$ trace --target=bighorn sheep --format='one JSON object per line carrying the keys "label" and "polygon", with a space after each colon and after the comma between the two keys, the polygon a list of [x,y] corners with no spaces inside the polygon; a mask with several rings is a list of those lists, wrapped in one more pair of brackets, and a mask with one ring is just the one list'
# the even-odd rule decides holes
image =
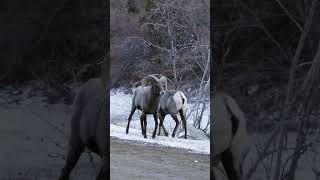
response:
{"label": "bighorn sheep", "polygon": [[186,117],[187,103],[187,99],[185,95],[180,91],[170,90],[164,90],[163,93],[160,98],[160,107],[158,112],[159,120],[160,118],[160,123],[158,135],[160,135],[161,130],[161,126],[162,127],[166,136],[168,136],[168,134],[166,130],[163,125],[164,117],[168,114],[172,115],[171,116],[175,121],[176,125],[172,134],[172,137],[175,137],[176,132],[179,126],[179,121],[177,117],[178,112],[180,114],[181,120],[184,126],[185,133],[184,137],[186,140],[187,136],[187,128]]}
{"label": "bighorn sheep", "polygon": [[102,161],[102,166],[96,180],[103,180],[108,179],[109,171],[109,166],[108,168],[109,161],[108,156],[109,158],[109,131],[107,127],[109,114],[108,116],[107,111],[107,104],[109,96],[107,96],[105,88],[101,79],[91,79],[82,86],[76,96],[74,101],[71,122],[71,133],[69,141],[69,148],[65,164],[62,170],[60,175],[59,180],[68,180],[70,173],[74,167],[85,148],[86,147],[93,152],[97,154],[101,157]]}
{"label": "bighorn sheep", "polygon": [[[216,165],[221,161],[229,180],[239,180],[242,175],[242,169],[241,164],[248,152],[248,140],[246,128],[246,120],[243,113],[234,99],[228,95],[223,92],[216,92],[213,97],[211,101],[213,108],[213,112],[211,121],[212,127],[211,144],[211,148],[213,152],[211,156],[211,161],[216,163]],[[213,169],[212,165],[211,170],[214,179],[215,178]]]}
{"label": "bighorn sheep", "polygon": [[142,134],[144,135],[144,138],[147,138],[146,130],[147,126],[147,119],[146,115],[149,114],[153,114],[155,125],[154,131],[152,137],[153,138],[155,138],[156,132],[158,125],[158,116],[157,114],[159,106],[161,87],[161,85],[158,78],[157,78],[153,75],[149,75],[145,77],[144,77],[142,81],[142,85],[137,87],[134,91],[133,97],[132,100],[131,112],[128,118],[128,122],[126,130],[126,135],[127,133],[128,135],[130,122],[134,113],[136,109],[142,110],[142,114],[140,118]]}

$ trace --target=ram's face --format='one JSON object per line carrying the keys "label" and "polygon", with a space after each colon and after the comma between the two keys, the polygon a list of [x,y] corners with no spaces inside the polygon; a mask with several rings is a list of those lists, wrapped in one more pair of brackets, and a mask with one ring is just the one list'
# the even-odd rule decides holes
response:
{"label": "ram's face", "polygon": [[157,85],[154,85],[152,89],[152,93],[156,95],[160,95],[161,93],[161,89],[162,91],[161,86]]}

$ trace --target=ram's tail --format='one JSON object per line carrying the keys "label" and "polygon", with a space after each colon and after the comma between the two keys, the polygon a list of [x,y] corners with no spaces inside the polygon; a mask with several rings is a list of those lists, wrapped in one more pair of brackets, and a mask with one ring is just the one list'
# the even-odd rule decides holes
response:
{"label": "ram's tail", "polygon": [[181,95],[182,103],[182,110],[185,117],[186,118],[187,104],[187,99],[183,92],[179,91],[180,97]]}

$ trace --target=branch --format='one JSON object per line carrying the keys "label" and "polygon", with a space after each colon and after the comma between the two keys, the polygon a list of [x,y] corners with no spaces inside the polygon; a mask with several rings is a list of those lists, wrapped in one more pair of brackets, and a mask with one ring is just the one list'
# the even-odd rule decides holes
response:
{"label": "branch", "polygon": [[160,26],[168,28],[167,27],[169,26],[165,24],[155,23],[145,23],[140,27],[142,28],[146,26],[151,25],[155,27],[156,29],[156,26]]}
{"label": "branch", "polygon": [[288,16],[293,22],[294,23],[295,23],[297,27],[298,27],[301,32],[303,32],[303,29],[300,25],[293,17],[283,4],[282,4],[280,0],[275,0],[285,12]]}
{"label": "branch", "polygon": [[176,51],[176,54],[179,54],[177,53],[185,49],[190,48],[195,48],[204,47],[208,48],[211,46],[207,45],[190,45],[192,46],[187,46],[180,49]]}
{"label": "branch", "polygon": [[288,58],[288,56],[286,52],[282,47],[280,43],[274,38],[270,32],[265,26],[264,24],[257,15],[257,14],[252,11],[246,4],[241,1],[243,0],[239,0],[241,6],[248,10],[250,14],[252,14],[255,18],[257,22],[263,30],[265,33],[271,40],[280,50],[285,57]]}
{"label": "branch", "polygon": [[172,52],[170,50],[160,46],[152,43],[152,42],[147,41],[142,38],[138,37],[128,37],[128,39],[137,39],[141,41],[144,41],[142,42],[148,46],[151,46],[155,48],[159,49],[167,53],[168,53]]}
{"label": "branch", "polygon": [[246,178],[243,178],[249,180],[258,167],[258,164],[265,158],[268,153],[268,149],[270,146],[272,142],[274,142],[275,137],[276,137],[279,132],[280,128],[279,129],[279,125],[276,126],[269,138],[264,146],[264,147],[261,153],[262,155],[258,157],[251,167],[248,172],[244,177]]}
{"label": "branch", "polygon": [[[314,12],[314,8],[315,10],[317,0],[313,0],[308,17],[305,24],[304,29],[300,37],[299,43],[292,61],[289,74],[289,79],[287,87],[284,108],[281,113],[281,121],[286,120],[290,117],[291,110],[292,106],[292,97],[293,91],[292,91],[294,83],[294,77],[298,61],[302,50],[304,45],[304,42],[310,29]],[[274,180],[278,180],[282,177],[280,177],[280,173],[282,157],[282,151],[285,138],[287,132],[286,131],[286,126],[282,126],[281,130],[281,134],[279,144],[279,151],[277,155],[276,171],[275,172],[274,176]]]}
{"label": "branch", "polygon": [[308,61],[310,62],[304,62],[297,65],[299,66],[302,67],[300,66],[312,65],[313,63],[313,61]]}
{"label": "branch", "polygon": [[313,0],[312,7],[310,8],[310,12],[306,23],[305,24],[304,30],[301,35],[300,38],[298,46],[294,56],[290,70],[288,86],[287,87],[287,96],[285,104],[285,106],[290,104],[289,101],[291,97],[292,91],[292,85],[294,82],[294,75],[299,58],[304,45],[304,42],[306,38],[311,26],[314,13],[314,9],[316,6],[316,1],[318,0]]}

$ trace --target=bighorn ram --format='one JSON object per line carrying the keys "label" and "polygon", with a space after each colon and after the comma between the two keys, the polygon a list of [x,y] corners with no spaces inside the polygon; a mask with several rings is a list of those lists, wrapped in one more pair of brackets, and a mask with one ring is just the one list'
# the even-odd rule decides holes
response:
{"label": "bighorn ram", "polygon": [[[213,97],[211,101],[211,105],[213,106],[213,112],[211,122],[213,125],[212,129],[211,142],[211,148],[213,152],[211,155],[211,161],[216,163],[216,165],[221,161],[224,168],[227,174],[229,180],[237,180],[241,179],[242,173],[241,163],[242,163],[248,152],[248,140],[246,128],[246,120],[243,113],[238,105],[234,99],[230,96],[223,92],[216,92]],[[213,177],[211,178],[215,179],[213,168],[211,166],[211,170]]]}
{"label": "bighorn ram", "polygon": [[186,96],[180,91],[170,90],[164,90],[163,93],[160,98],[160,107],[158,113],[160,121],[160,125],[158,135],[160,135],[161,127],[162,127],[164,131],[166,136],[168,136],[168,134],[163,125],[164,117],[168,114],[172,115],[171,116],[175,121],[176,125],[172,134],[172,137],[175,137],[176,132],[179,126],[179,121],[177,117],[178,112],[180,114],[181,120],[184,126],[185,133],[184,137],[186,140],[187,136],[187,125],[186,120],[187,100]]}
{"label": "bighorn ram", "polygon": [[147,119],[146,115],[149,114],[153,114],[155,125],[154,131],[152,137],[153,138],[155,138],[156,132],[158,125],[158,116],[157,114],[159,106],[161,87],[161,85],[158,78],[157,78],[153,75],[149,75],[145,77],[144,77],[142,81],[142,85],[137,87],[134,91],[133,97],[132,101],[131,112],[128,119],[128,124],[126,130],[127,135],[129,131],[129,125],[133,115],[136,109],[142,110],[142,114],[140,118],[142,134],[144,135],[144,138],[147,138],[146,130],[147,126]]}
{"label": "bighorn ram", "polygon": [[108,168],[109,161],[108,157],[109,153],[108,149],[109,141],[109,131],[107,127],[109,114],[108,116],[107,111],[107,103],[109,96],[107,96],[105,88],[101,79],[91,79],[82,86],[76,96],[74,101],[71,122],[71,133],[69,141],[69,148],[66,160],[65,165],[62,170],[60,175],[59,180],[68,180],[70,173],[74,167],[85,148],[86,147],[93,152],[97,154],[101,157],[102,161],[102,166],[96,180],[103,180],[108,179],[109,171],[109,166]]}

